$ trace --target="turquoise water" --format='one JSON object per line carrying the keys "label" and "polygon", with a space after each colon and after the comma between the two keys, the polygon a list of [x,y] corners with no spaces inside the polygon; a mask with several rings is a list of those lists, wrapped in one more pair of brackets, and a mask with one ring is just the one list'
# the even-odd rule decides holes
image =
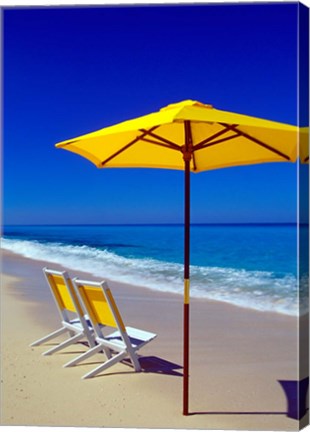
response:
{"label": "turquoise water", "polygon": [[[93,226],[6,226],[3,232],[2,247],[30,258],[39,259],[60,264],[70,269],[77,269],[91,273],[96,277],[131,283],[151,289],[182,294],[183,288],[183,225],[173,225]],[[192,225],[191,230],[191,296],[214,299],[260,310],[272,311],[293,315],[297,315],[297,232],[296,225]]]}

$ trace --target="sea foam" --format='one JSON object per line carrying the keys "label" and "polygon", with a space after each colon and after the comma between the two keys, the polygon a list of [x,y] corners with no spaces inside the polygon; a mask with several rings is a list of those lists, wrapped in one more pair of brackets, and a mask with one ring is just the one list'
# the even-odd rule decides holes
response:
{"label": "sea foam", "polygon": [[[87,246],[81,246],[56,243],[43,243],[36,241],[2,238],[2,248],[32,259],[37,259],[61,265],[72,270],[78,270],[90,273],[97,278],[105,278],[147,288],[154,290],[179,294],[183,293],[183,264],[162,261],[149,258],[127,258],[106,250]],[[268,271],[253,271],[231,268],[191,266],[191,296],[195,298],[203,298],[221,301],[252,309],[282,313],[288,315],[297,316],[300,311],[296,277],[292,273],[280,276]],[[307,304],[304,298],[302,303]]]}

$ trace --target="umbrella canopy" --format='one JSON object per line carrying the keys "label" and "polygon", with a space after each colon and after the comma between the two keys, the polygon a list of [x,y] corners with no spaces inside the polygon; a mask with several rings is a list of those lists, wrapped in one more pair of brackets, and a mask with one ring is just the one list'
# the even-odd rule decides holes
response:
{"label": "umbrella canopy", "polygon": [[307,129],[301,130],[295,126],[220,110],[193,100],[186,100],[179,103],[169,105],[157,112],[124,122],[72,139],[58,143],[56,147],[71,151],[88,159],[99,168],[134,167],[175,169],[185,170],[184,231],[184,335],[183,414],[188,416],[189,362],[189,311],[190,289],[190,172],[198,172],[212,169],[269,162],[295,162],[298,154],[298,144],[300,140],[302,161],[306,162],[310,159],[307,147]]}
{"label": "umbrella canopy", "polygon": [[[190,162],[190,170],[195,172],[238,165],[245,165],[266,162],[295,161],[297,157],[296,149],[298,129],[294,126],[234,113],[218,110],[209,105],[205,105],[197,101],[187,100],[163,108],[158,112],[127,121],[69,140],[58,143],[56,146],[77,153],[93,162],[98,168],[109,167],[140,167],[151,168],[184,169],[183,153],[188,150],[193,156]],[[186,134],[190,140],[189,149],[185,150]]]}

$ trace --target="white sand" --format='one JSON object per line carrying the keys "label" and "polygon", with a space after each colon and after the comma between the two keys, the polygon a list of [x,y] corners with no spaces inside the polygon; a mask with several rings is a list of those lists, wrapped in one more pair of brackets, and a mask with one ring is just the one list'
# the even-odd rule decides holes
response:
{"label": "white sand", "polygon": [[[110,284],[126,325],[131,325],[157,333],[159,337],[140,351],[145,372],[137,373],[124,364],[118,364],[101,375],[89,380],[80,380],[82,375],[93,368],[92,364],[83,364],[65,369],[61,366],[86,348],[80,344],[48,357],[40,356],[47,346],[29,348],[31,342],[59,326],[57,311],[41,270],[47,264],[4,252],[1,291],[2,402],[1,425],[12,425],[159,428],[197,429],[298,430],[301,425],[298,421],[287,416],[287,401],[278,380],[298,380],[297,338],[298,322],[296,318],[278,314],[258,312],[217,302],[194,300],[191,304],[190,411],[192,415],[186,417],[182,416],[182,297],[176,296],[118,283]],[[305,415],[302,423],[307,424],[308,420]],[[98,361],[94,356],[89,362]],[[171,369],[171,363],[179,366]]]}

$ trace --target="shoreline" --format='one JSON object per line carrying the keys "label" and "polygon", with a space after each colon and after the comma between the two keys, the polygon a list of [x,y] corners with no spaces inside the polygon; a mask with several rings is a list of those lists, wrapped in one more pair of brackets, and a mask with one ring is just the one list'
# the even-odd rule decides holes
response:
{"label": "shoreline", "polygon": [[[299,316],[293,313],[286,312],[282,310],[274,310],[265,309],[237,301],[229,300],[212,298],[205,296],[201,296],[195,295],[194,290],[191,296],[191,302],[193,301],[217,303],[239,308],[256,312],[268,314],[277,314],[293,318],[299,318]],[[5,255],[19,257],[33,261],[42,263],[42,269],[48,263],[51,268],[65,269],[70,273],[76,273],[85,275],[85,277],[97,280],[101,278],[92,273],[88,269],[82,272],[74,268],[71,263],[69,268],[64,266],[56,262],[47,260],[41,260],[35,257],[26,256],[20,253],[6,249],[2,249],[2,253]],[[141,289],[143,294],[147,291],[170,296],[170,295],[179,298],[183,298],[183,292],[178,293],[171,290],[164,290],[156,289],[150,286],[144,285],[140,283],[135,284],[131,281],[127,282],[107,277],[103,277],[103,279],[110,283],[130,288],[134,286],[137,289]],[[183,285],[183,280],[179,282]],[[96,273],[98,273],[98,269],[96,269]]]}
{"label": "shoreline", "polygon": [[[68,369],[60,367],[72,356],[72,347],[50,357],[40,356],[47,347],[28,348],[29,343],[59,326],[57,312],[41,270],[44,265],[59,270],[60,266],[30,259],[6,251],[2,255],[2,272],[10,277],[3,277],[2,301],[3,323],[3,346],[2,425],[9,425],[111,427],[247,430],[297,430],[300,423],[286,415],[286,399],[278,380],[297,380],[297,318],[276,313],[256,311],[216,301],[193,299],[191,304],[190,411],[196,415],[182,416],[182,296],[114,282],[108,282],[126,324],[157,333],[157,338],[139,353],[144,361],[144,372],[137,374],[124,365],[118,364],[104,374],[86,382],[80,379],[81,375],[93,367],[87,364]],[[40,414],[36,411],[43,398],[48,403],[44,412]],[[70,270],[69,274],[90,279],[97,279],[92,276]],[[12,334],[17,343],[11,344]],[[11,375],[12,366],[17,373]],[[91,409],[91,416],[84,414]],[[24,331],[19,334],[21,324]],[[49,389],[45,395],[43,388]]]}

